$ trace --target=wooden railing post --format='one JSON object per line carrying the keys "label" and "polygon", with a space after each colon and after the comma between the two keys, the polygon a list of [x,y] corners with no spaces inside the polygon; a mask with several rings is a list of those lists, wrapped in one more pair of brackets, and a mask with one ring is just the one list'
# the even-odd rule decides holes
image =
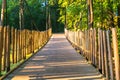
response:
{"label": "wooden railing post", "polygon": [[120,80],[120,66],[119,59],[118,46],[117,36],[117,32],[116,28],[112,28],[112,34],[113,48],[114,55],[115,63],[115,70],[116,80]]}
{"label": "wooden railing post", "polygon": [[12,40],[11,38],[12,46],[12,62],[14,65],[15,61],[15,30],[16,29],[12,28],[11,32]]}
{"label": "wooden railing post", "polygon": [[10,27],[7,27],[7,43],[6,56],[6,60],[7,58],[6,63],[6,70],[7,72],[10,71]]}
{"label": "wooden railing post", "polygon": [[[0,26],[0,64],[2,64],[2,58],[3,46],[3,34],[4,28]],[[3,75],[1,74],[2,70],[2,65],[0,65],[0,75]]]}
{"label": "wooden railing post", "polygon": [[6,54],[7,42],[6,44],[7,40],[7,37],[6,39],[7,35],[7,28],[5,26],[4,28],[3,32],[4,30],[3,35],[3,55],[4,53],[3,58],[4,62],[3,60],[3,66],[2,70],[5,71],[6,65]]}
{"label": "wooden railing post", "polygon": [[109,62],[109,72],[110,76],[109,76],[111,80],[114,80],[113,69],[113,65],[112,54],[111,49],[110,38],[109,34],[110,36],[110,31],[108,29],[106,32],[107,45],[108,58]]}
{"label": "wooden railing post", "polygon": [[108,67],[108,56],[106,42],[107,44],[106,37],[106,31],[103,31],[103,42],[104,52],[104,56],[105,66],[105,70],[106,80],[109,80],[109,76]]}
{"label": "wooden railing post", "polygon": [[15,29],[15,63],[17,63],[17,29]]}

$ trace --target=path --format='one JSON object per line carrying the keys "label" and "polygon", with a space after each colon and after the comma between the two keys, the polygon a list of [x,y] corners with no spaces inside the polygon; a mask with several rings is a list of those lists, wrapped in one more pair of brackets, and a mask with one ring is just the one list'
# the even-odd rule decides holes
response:
{"label": "path", "polygon": [[22,65],[21,67],[16,70],[5,79],[3,80],[103,80],[101,75],[92,65],[88,64],[84,58],[78,53],[77,53],[67,40],[65,38],[64,34],[53,34],[52,38],[50,40],[46,46],[40,51],[36,54],[29,60]]}

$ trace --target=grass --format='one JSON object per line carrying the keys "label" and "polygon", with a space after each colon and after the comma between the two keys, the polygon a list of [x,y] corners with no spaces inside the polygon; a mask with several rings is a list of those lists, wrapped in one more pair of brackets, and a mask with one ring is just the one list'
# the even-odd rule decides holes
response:
{"label": "grass", "polygon": [[[11,70],[15,68],[26,60],[32,56],[32,52],[31,54],[26,55],[26,59],[24,61],[23,59],[20,61],[14,64],[12,62],[12,53],[10,56],[11,63],[10,64],[10,68]],[[8,73],[6,71],[2,71],[1,74],[3,76]]]}
{"label": "grass", "polygon": [[119,31],[117,33],[118,37],[118,45],[119,55],[120,53],[120,28],[116,29]]}

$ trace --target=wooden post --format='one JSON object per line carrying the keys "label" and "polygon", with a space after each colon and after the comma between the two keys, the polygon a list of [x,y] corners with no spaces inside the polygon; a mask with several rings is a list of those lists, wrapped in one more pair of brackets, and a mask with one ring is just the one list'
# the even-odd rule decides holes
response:
{"label": "wooden post", "polygon": [[25,51],[25,60],[26,58],[27,53],[26,48],[27,50],[26,38],[27,31],[25,29],[25,41],[24,39],[25,43],[25,47],[24,45],[25,49],[24,47]]}
{"label": "wooden post", "polygon": [[112,80],[114,80],[113,69],[113,63],[111,50],[111,46],[110,43],[111,45],[110,40],[110,36],[109,38],[110,33],[109,32],[111,31],[107,30],[106,32],[107,42],[107,48],[108,54],[109,66],[110,78]]}
{"label": "wooden post", "polygon": [[109,76],[108,67],[108,56],[106,43],[106,34],[104,30],[103,33],[103,42],[104,52],[105,64],[105,72],[106,80],[109,80]]}
{"label": "wooden post", "polygon": [[21,34],[19,29],[18,31],[18,51],[17,49],[18,53],[18,61],[20,61],[21,57],[21,45],[20,47],[21,43],[21,40],[20,36]]}
{"label": "wooden post", "polygon": [[100,35],[101,31],[99,27],[98,29],[98,56],[99,60],[98,65],[99,70],[103,69],[102,68],[102,64],[100,63],[102,63],[101,58],[101,44],[100,46],[101,42],[101,39],[100,41],[101,37]]}
{"label": "wooden post", "polygon": [[22,59],[24,59],[24,47],[23,49],[24,41],[24,37],[23,33],[24,35],[24,30],[22,28],[21,33],[21,47],[22,55]]}
{"label": "wooden post", "polygon": [[15,28],[15,63],[17,63],[17,30]]}
{"label": "wooden post", "polygon": [[30,45],[31,49],[30,53],[33,53],[33,31],[31,31],[31,37],[30,41],[31,39],[31,44]]}
{"label": "wooden post", "polygon": [[[0,45],[1,43],[0,48],[0,64],[2,64],[2,58],[3,46],[3,32],[4,28],[0,26]],[[2,70],[2,65],[0,65],[0,75],[3,75],[1,74]]]}
{"label": "wooden post", "polygon": [[22,55],[22,59],[24,59],[24,34],[25,36],[24,31],[25,30],[21,30],[21,47]]}
{"label": "wooden post", "polygon": [[118,43],[117,36],[117,32],[116,28],[112,28],[112,34],[113,48],[114,55],[115,63],[115,70],[116,80],[120,80],[120,65],[119,60],[118,47]]}
{"label": "wooden post", "polygon": [[10,71],[10,27],[7,27],[7,44],[6,57],[7,60],[6,61],[6,70],[7,72]]}
{"label": "wooden post", "polygon": [[102,74],[105,75],[105,66],[104,62],[105,64],[104,59],[104,53],[103,40],[103,31],[101,29],[100,33],[101,39],[100,40],[101,44],[100,42],[101,48],[101,54],[102,66]]}
{"label": "wooden post", "polygon": [[89,61],[89,30],[87,30],[86,37],[86,44],[87,54],[87,58]]}
{"label": "wooden post", "polygon": [[12,58],[13,61],[12,61],[14,65],[15,61],[15,30],[16,29],[12,28],[12,41],[13,45],[12,49],[13,47]]}
{"label": "wooden post", "polygon": [[8,28],[4,27],[3,40],[3,50],[4,54],[3,59],[4,59],[3,64],[3,70],[5,70],[6,64],[6,51],[7,45],[6,47],[7,43],[6,45],[7,39],[6,40],[7,34],[7,29]]}
{"label": "wooden post", "polygon": [[19,50],[19,32],[16,28],[16,64],[18,61],[18,56],[19,52],[18,54]]}
{"label": "wooden post", "polygon": [[92,32],[93,34],[93,29],[91,27],[90,32],[90,60],[92,64],[93,62],[93,52],[92,54],[93,50],[91,49],[93,49],[93,45],[92,40],[93,42],[92,34],[93,36]]}
{"label": "wooden post", "polygon": [[96,29],[94,27],[94,36],[95,40],[94,45],[94,50],[95,56],[94,54],[95,58],[95,66],[97,66],[97,61],[98,63],[97,56],[98,56],[97,53],[97,44],[96,40],[97,42],[96,33]]}
{"label": "wooden post", "polygon": [[[87,44],[88,46],[87,41],[87,31],[85,29],[85,56],[87,59]],[[79,37],[79,39],[80,39],[80,38]],[[80,41],[79,42],[80,44]]]}
{"label": "wooden post", "polygon": [[88,61],[90,61],[90,30],[86,31],[88,32],[87,35],[88,33],[87,37],[88,37],[87,41],[88,45]]}
{"label": "wooden post", "polygon": [[4,25],[5,17],[5,13],[7,10],[6,9],[7,3],[6,5],[7,1],[6,0],[2,0],[2,4],[1,15],[1,20],[0,18],[1,22],[0,24],[3,28]]}
{"label": "wooden post", "polygon": [[95,32],[93,28],[92,31],[92,63],[95,67]]}

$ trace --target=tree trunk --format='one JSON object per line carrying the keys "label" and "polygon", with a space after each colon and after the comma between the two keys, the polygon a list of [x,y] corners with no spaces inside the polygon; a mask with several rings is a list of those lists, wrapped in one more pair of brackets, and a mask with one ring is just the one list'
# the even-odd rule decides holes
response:
{"label": "tree trunk", "polygon": [[109,20],[108,18],[109,22],[108,20],[109,24],[109,27],[115,27],[114,22],[114,18],[113,5],[113,1],[109,0],[108,1],[108,6],[107,6],[108,8],[107,12],[108,10],[108,14]]}
{"label": "tree trunk", "polygon": [[1,22],[0,24],[3,28],[4,24],[5,15],[6,5],[6,0],[2,0],[2,4],[1,15]]}
{"label": "tree trunk", "polygon": [[87,0],[88,10],[88,28],[92,28],[93,26],[93,1],[91,0]]}
{"label": "tree trunk", "polygon": [[20,29],[23,29],[24,25],[24,4],[23,0],[19,0],[20,7],[19,14],[19,19]]}

